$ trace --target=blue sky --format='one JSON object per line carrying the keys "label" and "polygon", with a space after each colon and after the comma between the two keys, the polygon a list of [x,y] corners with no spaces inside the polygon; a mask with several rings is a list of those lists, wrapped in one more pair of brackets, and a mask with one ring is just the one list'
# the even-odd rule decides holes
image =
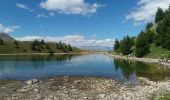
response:
{"label": "blue sky", "polygon": [[41,39],[45,39],[48,41],[52,41],[56,42],[61,40],[67,43],[71,43],[71,44],[76,46],[85,45],[96,45],[111,46],[116,38],[120,39],[127,35],[133,36],[138,34],[144,27],[147,22],[153,21],[155,12],[158,7],[165,9],[167,9],[169,4],[170,4],[170,0],[0,0],[0,31],[9,33],[12,36],[19,40],[32,40],[36,38]]}

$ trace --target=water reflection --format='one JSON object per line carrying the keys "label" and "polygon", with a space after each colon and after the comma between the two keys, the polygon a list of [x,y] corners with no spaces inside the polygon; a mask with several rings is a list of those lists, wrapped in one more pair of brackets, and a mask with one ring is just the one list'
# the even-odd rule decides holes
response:
{"label": "water reflection", "polygon": [[34,55],[30,56],[1,56],[0,59],[0,76],[5,73],[11,73],[16,72],[20,70],[25,71],[28,69],[32,69],[37,70],[44,69],[45,65],[45,62],[53,61],[60,62],[64,61],[71,60],[72,56],[73,55],[66,55],[50,56]]}
{"label": "water reflection", "polygon": [[101,54],[96,54],[92,55],[67,55],[47,56],[38,55],[30,56],[0,56],[0,79],[4,79],[7,77],[10,79],[20,79],[22,80],[27,79],[26,75],[30,75],[29,79],[30,78],[35,78],[44,77],[42,78],[57,76],[69,75],[70,76],[75,76],[79,75],[84,76],[107,77],[113,78],[113,79],[122,81],[127,81],[136,80],[138,76],[139,77],[144,77],[149,78],[152,80],[162,80],[166,78],[166,77],[170,77],[170,70],[168,69],[158,68],[156,65],[143,63],[141,62],[133,62],[122,60],[117,60]]}
{"label": "water reflection", "polygon": [[114,62],[115,66],[114,64],[116,70],[120,69],[122,73],[123,76],[127,79],[128,79],[132,76],[135,74],[133,73],[135,73],[137,77],[145,77],[150,79],[154,81],[164,80],[165,78],[170,77],[170,69],[165,69],[160,65],[150,64],[141,62],[129,61],[117,59],[116,61],[116,58]]}
{"label": "water reflection", "polygon": [[24,56],[20,55],[18,56],[0,56],[0,61],[29,61],[27,60],[34,61],[49,61],[54,60],[58,61],[71,60],[71,59],[73,55],[59,55],[55,56],[45,55],[26,55]]}

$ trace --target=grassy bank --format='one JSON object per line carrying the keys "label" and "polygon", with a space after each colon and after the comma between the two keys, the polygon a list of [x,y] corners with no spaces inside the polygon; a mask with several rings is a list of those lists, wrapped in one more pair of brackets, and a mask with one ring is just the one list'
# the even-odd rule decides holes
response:
{"label": "grassy bank", "polygon": [[170,94],[164,94],[166,95],[159,96],[158,95],[157,100],[170,100]]}
{"label": "grassy bank", "polygon": [[170,56],[170,51],[166,49],[161,47],[156,47],[153,43],[150,48],[150,52],[145,56],[143,57],[152,58],[168,58],[169,60]]}
{"label": "grassy bank", "polygon": [[34,53],[50,53],[48,52],[53,51],[55,53],[70,53],[75,52],[79,52],[83,51],[77,48],[73,47],[71,48],[74,50],[70,51],[64,51],[60,49],[59,50],[56,46],[56,43],[46,43],[42,45],[41,44],[38,48],[38,50],[33,50],[32,47],[32,42],[19,42],[16,44],[15,42],[11,41],[7,42],[3,42],[5,43],[2,45],[0,45],[0,54],[19,54]]}

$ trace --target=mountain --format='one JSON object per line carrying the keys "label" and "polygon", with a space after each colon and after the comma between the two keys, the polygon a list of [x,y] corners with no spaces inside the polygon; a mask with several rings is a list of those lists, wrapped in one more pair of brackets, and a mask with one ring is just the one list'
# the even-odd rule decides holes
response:
{"label": "mountain", "polygon": [[1,39],[5,41],[14,41],[16,40],[9,35],[5,33],[0,33],[0,39]]}
{"label": "mountain", "polygon": [[99,51],[113,51],[113,48],[112,47],[102,46],[81,46],[80,49],[86,50]]}

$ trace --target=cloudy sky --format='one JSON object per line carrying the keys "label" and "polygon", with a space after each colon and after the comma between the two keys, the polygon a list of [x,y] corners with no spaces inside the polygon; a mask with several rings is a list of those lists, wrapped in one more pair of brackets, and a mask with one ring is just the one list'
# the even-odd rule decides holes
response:
{"label": "cloudy sky", "polygon": [[106,46],[112,46],[115,39],[116,38],[120,39],[127,35],[133,36],[138,34],[144,27],[146,23],[154,20],[155,15],[154,15],[158,7],[165,9],[167,9],[170,3],[170,0],[0,0],[0,32],[4,32],[9,34],[19,40],[24,41],[28,41],[36,39],[44,39],[47,41],[54,41],[52,42],[63,41],[69,43],[75,46],[89,46],[93,45]]}

